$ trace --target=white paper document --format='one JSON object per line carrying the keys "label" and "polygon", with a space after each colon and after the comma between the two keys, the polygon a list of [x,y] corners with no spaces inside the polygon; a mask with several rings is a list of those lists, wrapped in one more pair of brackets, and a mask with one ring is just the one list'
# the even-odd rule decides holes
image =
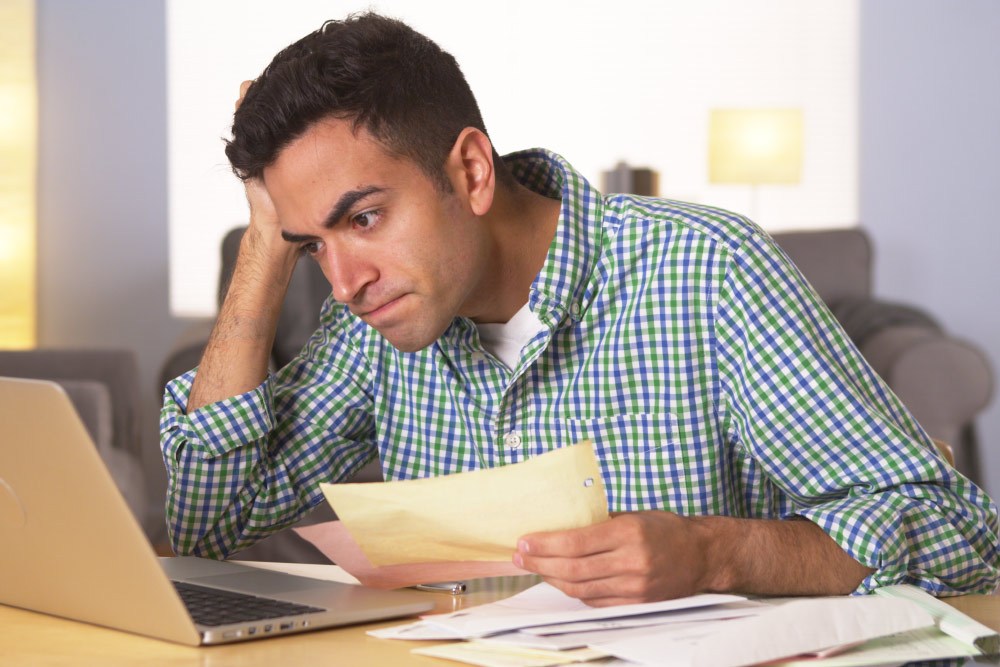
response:
{"label": "white paper document", "polygon": [[472,638],[535,626],[606,619],[673,610],[689,609],[745,600],[741,596],[709,594],[659,602],[599,608],[590,607],[579,600],[568,596],[546,583],[541,583],[507,599],[446,614],[423,616],[427,622],[453,631],[463,637]]}
{"label": "white paper document", "polygon": [[749,600],[742,600],[737,602],[723,603],[701,608],[690,608],[615,618],[603,618],[598,620],[556,624],[524,628],[521,632],[533,635],[551,635],[592,633],[604,630],[660,625],[671,623],[718,620],[722,620],[755,615],[771,608],[770,604]]}
{"label": "white paper document", "polygon": [[[427,654],[489,667],[535,666],[571,663],[583,656],[606,654],[611,657],[600,663],[676,667],[737,667],[767,663],[771,667],[859,667],[979,655],[984,653],[972,643],[994,642],[998,635],[955,609],[911,586],[889,587],[879,595],[842,597],[746,599],[725,595],[702,595],[680,600],[594,609],[544,583],[505,600],[448,614],[427,616],[420,622],[371,632],[374,636],[401,639],[474,639],[472,643],[454,644],[445,649],[429,648]],[[596,653],[569,654],[584,648],[593,649]]]}
{"label": "white paper document", "polygon": [[693,667],[737,667],[771,661],[930,626],[935,623],[931,615],[911,601],[870,596],[802,599],[782,604],[756,616],[726,621],[659,626],[654,632],[612,642],[594,642],[591,646],[622,659],[648,666]]}
{"label": "white paper document", "polygon": [[928,627],[871,640],[833,656],[819,661],[811,659],[782,661],[772,664],[768,667],[864,667],[872,665],[901,665],[905,663],[976,656],[981,653],[973,646],[962,642],[946,634],[936,627]]}
{"label": "white paper document", "polygon": [[966,644],[976,647],[986,654],[995,654],[1000,652],[1000,637],[998,633],[913,585],[896,585],[876,589],[875,593],[886,597],[907,599],[917,603],[933,617],[938,628],[944,633]]}
{"label": "white paper document", "polygon": [[474,641],[413,649],[413,653],[476,665],[483,667],[554,667],[559,665],[576,664],[606,657],[603,653],[587,648],[565,651],[550,651],[525,648],[491,646]]}

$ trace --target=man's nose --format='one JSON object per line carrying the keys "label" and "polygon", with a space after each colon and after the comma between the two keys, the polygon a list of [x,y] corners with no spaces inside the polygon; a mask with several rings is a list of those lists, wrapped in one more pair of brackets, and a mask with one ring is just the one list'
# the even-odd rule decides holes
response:
{"label": "man's nose", "polygon": [[366,259],[356,256],[348,249],[335,247],[331,245],[328,249],[326,260],[326,271],[327,277],[331,284],[333,296],[339,302],[347,304],[360,300],[367,285],[374,282],[378,279],[378,272],[372,263]]}

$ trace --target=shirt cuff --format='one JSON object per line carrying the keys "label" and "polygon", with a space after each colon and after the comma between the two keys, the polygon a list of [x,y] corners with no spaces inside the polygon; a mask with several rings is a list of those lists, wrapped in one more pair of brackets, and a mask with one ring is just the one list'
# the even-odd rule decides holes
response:
{"label": "shirt cuff", "polygon": [[[922,512],[916,500],[900,498],[894,494],[881,494],[874,496],[845,498],[818,506],[797,510],[795,514],[811,520],[819,526],[852,558],[875,571],[864,579],[855,590],[853,594],[867,594],[880,587],[904,583],[915,584],[934,594],[953,592],[953,588],[937,576],[911,563],[911,546],[907,537],[912,531],[914,522],[920,523]],[[941,574],[946,573],[968,557],[959,544],[935,569]],[[942,531],[941,540],[947,542],[947,531]],[[926,525],[917,530],[927,530]]]}
{"label": "shirt cuff", "polygon": [[201,458],[206,459],[217,457],[266,437],[275,423],[273,408],[273,379],[270,375],[258,386],[243,394],[201,407],[189,414],[184,414],[197,368],[172,381],[166,386],[160,424],[164,455],[176,462],[181,447],[186,447]]}

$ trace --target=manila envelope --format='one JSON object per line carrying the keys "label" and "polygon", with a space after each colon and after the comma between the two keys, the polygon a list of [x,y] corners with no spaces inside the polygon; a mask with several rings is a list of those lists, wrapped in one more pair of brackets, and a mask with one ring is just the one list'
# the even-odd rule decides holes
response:
{"label": "manila envelope", "polygon": [[579,528],[608,519],[606,494],[590,440],[543,454],[514,465],[435,477],[384,483],[320,484],[321,489],[348,531],[374,566],[403,563],[451,561],[499,561],[512,559],[518,537],[528,533]]}

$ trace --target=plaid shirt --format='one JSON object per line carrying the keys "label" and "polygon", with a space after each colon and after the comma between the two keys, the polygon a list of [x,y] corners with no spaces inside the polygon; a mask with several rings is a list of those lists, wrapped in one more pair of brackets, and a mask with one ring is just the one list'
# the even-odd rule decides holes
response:
{"label": "plaid shirt", "polygon": [[457,317],[438,341],[418,353],[401,353],[339,303],[327,300],[319,327],[299,357],[248,393],[184,414],[194,370],[168,384],[161,420],[162,449],[169,475],[167,523],[177,552],[222,557],[290,523],[322,500],[318,482],[343,480],[378,455],[386,480],[409,479],[511,464],[585,438],[593,439],[612,511],[664,509],[682,514],[774,518],[798,515],[816,522],[854,559],[876,570],[857,591],[908,581],[935,593],[993,589],[998,579],[997,510],[990,498],[940,459],[926,434],[859,354],[809,285],[765,232],[738,215],[702,206],[626,195],[602,196],[558,155],[536,149],[506,157],[518,180],[536,191],[563,200],[558,230],[530,293],[529,306],[545,327],[523,349],[519,363],[511,371],[482,349],[474,323]]}

